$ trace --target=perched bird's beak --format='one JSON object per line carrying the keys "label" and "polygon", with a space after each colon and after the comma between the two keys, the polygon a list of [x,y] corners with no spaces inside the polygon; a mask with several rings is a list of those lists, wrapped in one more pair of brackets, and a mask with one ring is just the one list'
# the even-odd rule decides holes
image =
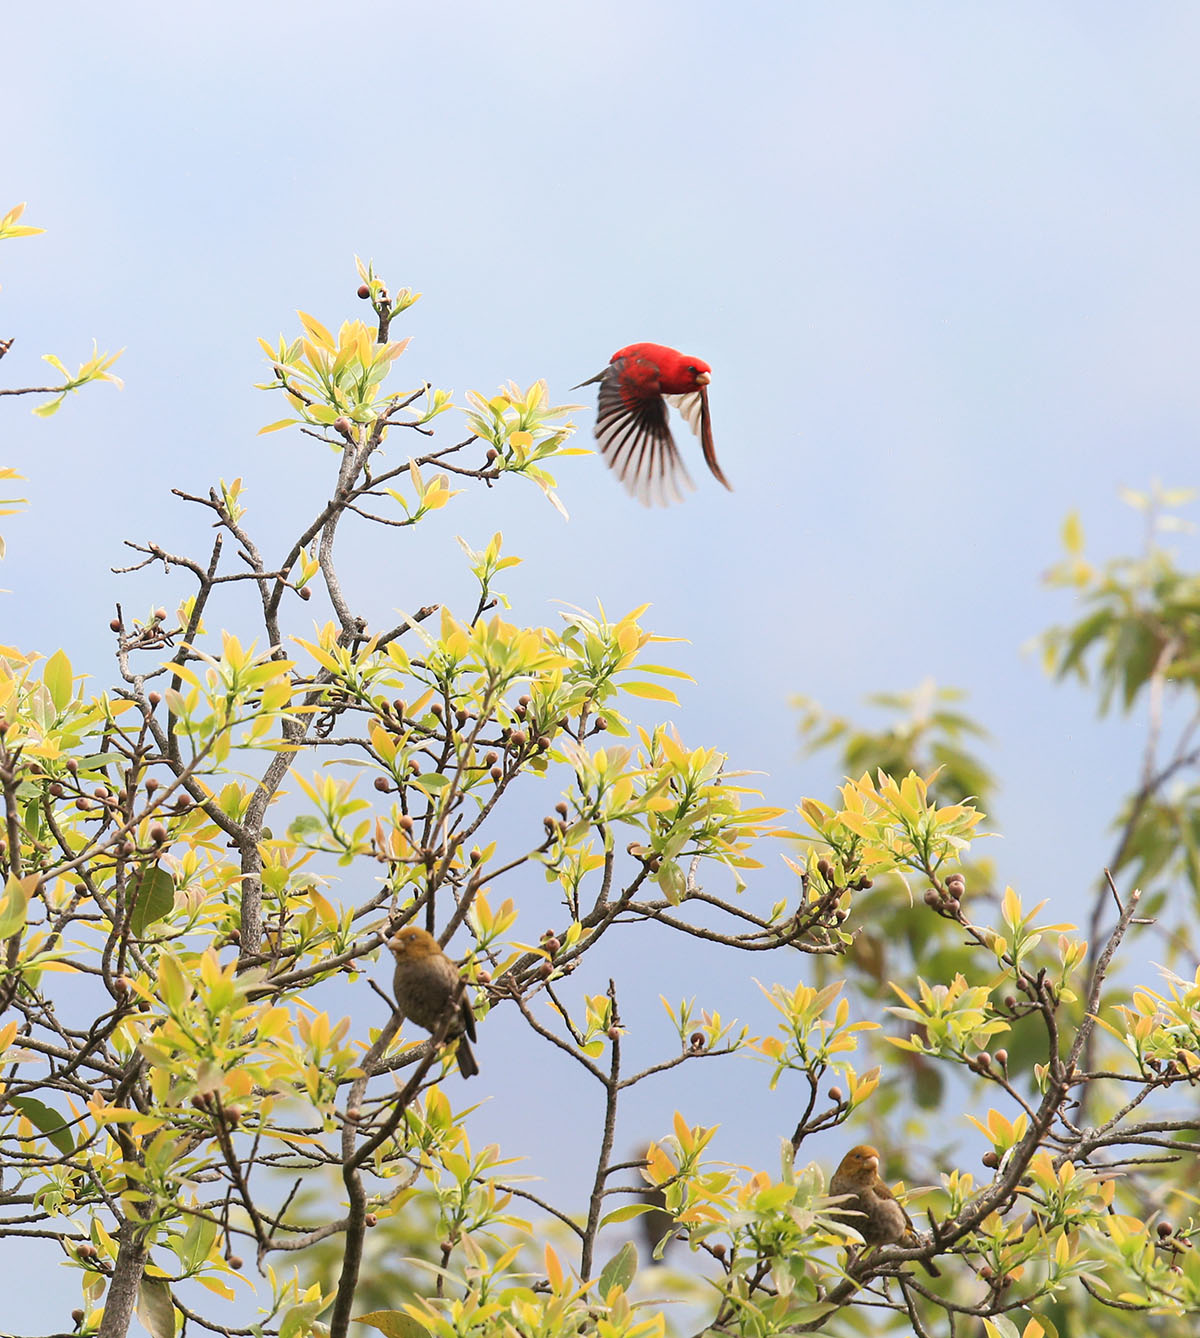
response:
{"label": "perched bird's beak", "polygon": [[696,374],[696,382],[701,385],[705,385],[709,383],[711,379],[711,375],[706,372]]}

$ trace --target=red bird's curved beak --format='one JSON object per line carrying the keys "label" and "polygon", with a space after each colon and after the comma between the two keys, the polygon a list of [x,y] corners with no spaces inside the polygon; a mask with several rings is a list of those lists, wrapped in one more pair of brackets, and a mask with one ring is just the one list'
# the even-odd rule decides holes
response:
{"label": "red bird's curved beak", "polygon": [[708,372],[697,373],[695,380],[698,385],[707,385],[711,380],[711,376]]}

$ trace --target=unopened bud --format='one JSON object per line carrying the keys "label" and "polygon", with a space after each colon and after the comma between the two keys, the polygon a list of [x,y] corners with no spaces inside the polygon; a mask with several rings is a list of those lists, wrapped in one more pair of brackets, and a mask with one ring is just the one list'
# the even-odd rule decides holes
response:
{"label": "unopened bud", "polygon": [[364,300],[370,298],[370,290],[367,284],[360,284],[356,291],[359,298]]}
{"label": "unopened bud", "polygon": [[982,1164],[986,1167],[993,1170],[997,1169],[999,1165],[999,1159],[995,1151],[989,1150],[982,1155],[981,1160]]}
{"label": "unopened bud", "polygon": [[828,1092],[829,1099],[840,1105],[844,1099],[844,1095],[841,1088],[835,1085],[830,1088]]}

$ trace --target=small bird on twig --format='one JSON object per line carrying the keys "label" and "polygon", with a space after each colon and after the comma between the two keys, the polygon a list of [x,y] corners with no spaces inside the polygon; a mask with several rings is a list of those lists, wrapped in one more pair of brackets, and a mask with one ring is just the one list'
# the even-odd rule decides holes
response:
{"label": "small bird on twig", "polygon": [[446,1041],[457,1040],[457,1062],[463,1078],[474,1076],[479,1070],[469,1042],[476,1039],[474,1014],[463,992],[463,981],[457,968],[432,935],[418,926],[406,925],[387,941],[396,959],[393,988],[397,1003],[405,1018],[434,1035],[450,1017],[445,1035]]}
{"label": "small bird on twig", "polygon": [[600,383],[595,434],[605,461],[613,469],[629,493],[648,506],[683,499],[682,488],[694,488],[668,426],[667,400],[674,404],[700,439],[706,463],[716,480],[732,491],[716,460],[707,395],[712,370],[706,362],[660,344],[635,343],[616,351],[606,369],[573,388]]}
{"label": "small bird on twig", "polygon": [[[899,1243],[915,1245],[920,1243],[908,1213],[879,1175],[880,1155],[873,1146],[860,1145],[851,1149],[843,1158],[830,1182],[830,1196],[850,1195],[830,1214],[857,1231],[869,1246]],[[930,1261],[921,1260],[922,1265],[933,1278],[941,1275]]]}

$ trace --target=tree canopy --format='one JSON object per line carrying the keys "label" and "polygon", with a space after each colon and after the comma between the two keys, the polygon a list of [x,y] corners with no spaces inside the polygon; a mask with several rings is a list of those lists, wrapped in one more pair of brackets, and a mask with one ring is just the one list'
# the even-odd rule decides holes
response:
{"label": "tree canopy", "polygon": [[[160,574],[161,604],[113,618],[114,684],[94,693],[63,649],[0,654],[0,793],[3,799],[0,1007],[0,1240],[35,1239],[76,1274],[81,1291],[46,1295],[46,1324],[118,1338],[136,1316],[150,1333],[348,1334],[354,1320],[388,1336],[858,1333],[1117,1334],[1133,1322],[1167,1335],[1190,1333],[1200,1301],[1193,1214],[1200,996],[1193,929],[1200,888],[1195,730],[1200,664],[1197,583],[1165,546],[1181,492],[1129,497],[1150,521],[1143,555],[1095,566],[1073,517],[1053,580],[1077,592],[1083,615],[1044,638],[1048,669],[1095,685],[1102,710],[1147,708],[1147,743],[1083,932],[1065,922],[1053,889],[1005,887],[978,846],[994,791],[960,694],[933,687],[878,697],[889,723],[877,730],[798,702],[803,737],[836,755],[843,782],[787,811],[770,806],[715,748],[630,719],[633,705],[674,706],[675,668],[645,612],[570,609],[555,628],[509,620],[503,573],[518,561],[497,530],[462,553],[477,590],[468,608],[436,597],[374,627],[338,566],[346,526],[406,550],[424,591],[440,574],[420,558],[421,522],[468,488],[488,489],[496,509],[526,479],[561,509],[550,467],[572,448],[573,424],[542,383],[452,399],[404,370],[407,341],[392,330],[417,297],[358,262],[359,294],[372,315],[330,328],[302,313],[300,334],[262,345],[277,416],[262,431],[295,431],[307,469],[330,468],[328,499],[281,552],[264,552],[239,479],[178,498],[212,520],[211,550],[181,553],[164,539],[134,540],[131,567]],[[571,1202],[524,1179],[489,1133],[486,1033],[474,1088],[460,1087],[447,1027],[416,1033],[393,1005],[386,939],[409,922],[425,928],[460,962],[464,994],[481,1024],[498,1009],[522,1019],[532,1065],[548,1046],[569,1058],[596,1098],[598,1135],[576,1134],[591,1188]],[[667,1004],[678,1044],[641,1069],[622,1054],[629,1019],[618,975],[594,993],[570,979],[604,937],[653,927],[685,954],[699,940],[766,981],[761,1025],[731,1024],[708,1001]],[[715,1161],[704,1107],[682,1109],[635,1160],[622,1151],[629,1089],[700,1062],[709,1081],[793,1090],[797,1116],[768,1167]],[[871,1136],[917,1234],[865,1248],[806,1141],[843,1126]],[[937,1165],[946,1121],[965,1118],[978,1133],[979,1170]],[[53,413],[70,390],[114,376],[100,353],[57,386],[13,388]],[[1135,936],[1160,935],[1168,965],[1135,982],[1122,956]],[[16,209],[0,220],[0,238],[27,232]]]}

